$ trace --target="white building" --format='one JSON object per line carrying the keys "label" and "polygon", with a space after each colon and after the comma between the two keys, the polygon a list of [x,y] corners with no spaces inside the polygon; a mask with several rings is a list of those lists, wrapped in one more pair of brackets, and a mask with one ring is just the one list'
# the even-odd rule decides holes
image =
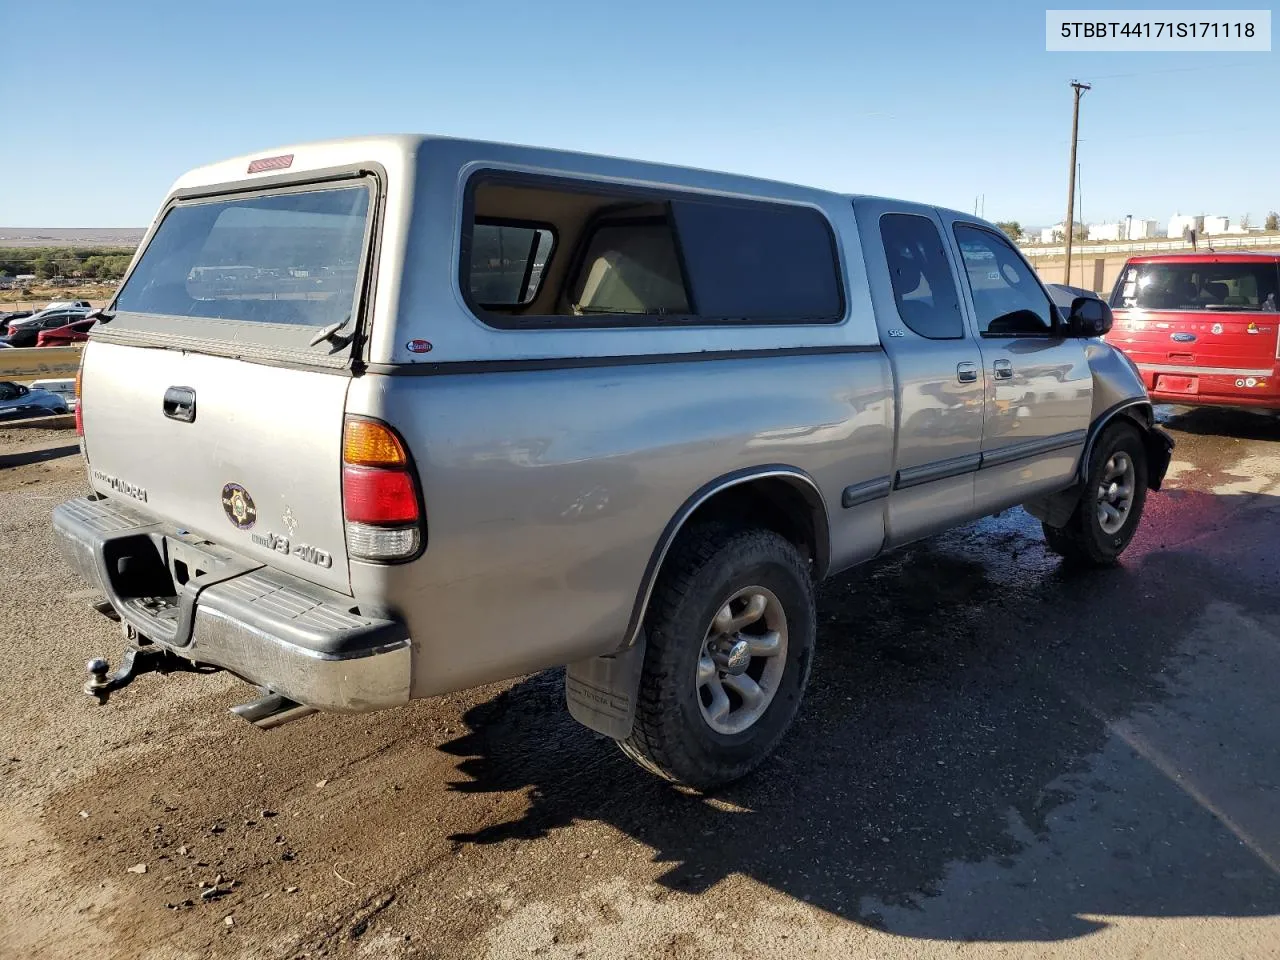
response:
{"label": "white building", "polygon": [[1219,235],[1229,233],[1230,222],[1228,217],[1222,216],[1207,216],[1203,218],[1203,235]]}
{"label": "white building", "polygon": [[1205,216],[1187,216],[1176,214],[1170,218],[1167,231],[1167,238],[1181,239],[1185,229],[1190,228],[1202,234],[1204,230]]}
{"label": "white building", "polygon": [[1088,239],[1092,241],[1101,241],[1106,242],[1143,240],[1155,236],[1158,230],[1158,223],[1153,220],[1136,219],[1130,215],[1120,222],[1093,224],[1088,227]]}
{"label": "white building", "polygon": [[1159,231],[1158,221],[1151,219],[1135,219],[1130,215],[1125,219],[1126,229],[1124,237],[1129,240],[1141,240],[1155,237]]}
{"label": "white building", "polygon": [[[1066,232],[1063,222],[1059,222],[1051,227],[1041,229],[1040,234],[1040,242],[1045,244],[1062,242],[1065,240]],[[1084,226],[1078,221],[1075,223],[1076,237],[1080,237],[1080,232]]]}

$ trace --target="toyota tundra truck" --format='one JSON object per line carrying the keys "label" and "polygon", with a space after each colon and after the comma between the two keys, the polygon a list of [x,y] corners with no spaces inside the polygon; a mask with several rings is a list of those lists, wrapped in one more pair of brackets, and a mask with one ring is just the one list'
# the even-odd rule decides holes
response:
{"label": "toyota tundra truck", "polygon": [[1112,324],[1108,304],[1091,296],[1059,309],[1024,257],[992,224],[950,209],[629,160],[430,136],[393,136],[297,145],[205,166],[179,178],[158,212],[114,300],[100,312],[83,354],[76,413],[91,492],[56,507],[52,519],[63,556],[101,595],[94,606],[122,624],[128,647],[119,666],[91,660],[86,690],[101,701],[144,671],[227,670],[260,689],[237,713],[263,728],[318,711],[371,711],[562,665],[569,712],[657,775],[703,790],[743,777],[775,748],[800,706],[815,647],[815,584],[896,547],[1020,504],[1042,521],[1048,546],[1074,563],[1111,565],[1135,535],[1148,489],[1159,488],[1171,455],[1136,367],[1100,338]]}

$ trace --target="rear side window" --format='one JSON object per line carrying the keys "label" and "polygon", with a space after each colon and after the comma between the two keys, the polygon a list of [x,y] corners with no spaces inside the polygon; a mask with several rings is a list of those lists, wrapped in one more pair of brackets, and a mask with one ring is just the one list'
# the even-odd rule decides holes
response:
{"label": "rear side window", "polygon": [[354,308],[370,206],[370,189],[365,185],[296,191],[177,205],[167,213],[114,304],[118,311],[186,318],[204,318],[265,324],[319,327],[348,320]]}
{"label": "rear side window", "polygon": [[918,215],[886,214],[880,218],[880,230],[898,313],[905,325],[918,335],[932,339],[959,339],[965,335],[959,294],[938,228],[930,219]]}
{"label": "rear side window", "polygon": [[1276,312],[1280,281],[1275,260],[1260,259],[1256,262],[1177,263],[1132,263],[1126,266],[1112,295],[1111,304],[1114,308],[1220,312]]}
{"label": "rear side window", "polygon": [[728,319],[793,321],[830,321],[840,319],[842,307],[837,267],[830,231],[823,216],[813,209],[780,205],[677,200],[671,204],[676,229],[690,279],[691,293],[699,316]]}
{"label": "rear side window", "polygon": [[[596,327],[670,324],[797,323],[839,322],[844,310],[839,264],[833,234],[825,217],[815,209],[773,202],[718,199],[537,177],[496,175],[471,181],[463,229],[460,283],[478,317],[498,327]],[[516,264],[508,268],[502,298],[481,293],[498,258],[479,256],[492,224],[521,222],[538,224],[554,240],[548,246],[537,245],[532,274],[538,281],[521,287]],[[525,239],[523,249],[535,249],[535,243]]]}

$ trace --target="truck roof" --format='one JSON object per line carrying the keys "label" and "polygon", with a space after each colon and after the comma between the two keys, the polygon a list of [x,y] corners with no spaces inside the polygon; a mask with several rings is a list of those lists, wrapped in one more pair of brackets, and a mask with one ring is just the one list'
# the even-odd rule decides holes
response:
{"label": "truck roof", "polygon": [[[818,195],[849,200],[869,195],[838,192],[784,181],[686,166],[582,152],[428,134],[386,134],[306,142],[265,149],[198,167],[182,175],[173,185],[173,192],[247,181],[279,173],[283,167],[265,166],[260,173],[248,173],[250,162],[289,157],[289,171],[317,170],[361,162],[380,162],[386,169],[407,169],[420,149],[427,145],[484,146],[509,158],[514,155],[524,162],[555,171],[569,158],[622,165],[622,175],[659,183],[801,199]],[[924,201],[910,201],[942,210],[947,209]],[[948,212],[970,219],[968,214],[948,209]]]}

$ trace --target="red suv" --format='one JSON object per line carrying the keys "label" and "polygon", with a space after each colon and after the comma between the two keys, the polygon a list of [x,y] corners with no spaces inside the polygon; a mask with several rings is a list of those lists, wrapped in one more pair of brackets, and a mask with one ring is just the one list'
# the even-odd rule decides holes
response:
{"label": "red suv", "polygon": [[1109,300],[1116,320],[1106,340],[1126,353],[1138,365],[1151,398],[1158,402],[1273,408],[1280,411],[1280,378],[1277,373],[1280,285],[1280,253],[1209,253],[1142,256],[1128,259]]}

